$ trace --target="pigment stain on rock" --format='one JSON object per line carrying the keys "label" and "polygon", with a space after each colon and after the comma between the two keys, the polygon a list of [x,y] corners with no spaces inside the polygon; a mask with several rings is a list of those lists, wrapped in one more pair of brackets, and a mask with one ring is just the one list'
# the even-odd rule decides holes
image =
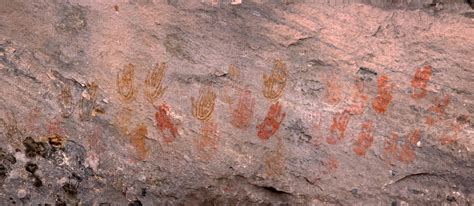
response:
{"label": "pigment stain on rock", "polygon": [[326,138],[326,142],[329,144],[337,144],[343,141],[345,137],[345,132],[346,130],[351,117],[350,116],[349,112],[345,111],[341,112],[339,112],[334,115],[332,123],[330,129],[330,133],[328,137]]}
{"label": "pigment stain on rock", "polygon": [[196,143],[198,151],[198,155],[200,159],[205,160],[213,159],[212,158],[217,151],[218,150],[218,146],[219,140],[217,124],[211,121],[207,121],[202,123],[201,134],[200,138],[197,139],[197,143]]}
{"label": "pigment stain on rock", "polygon": [[73,114],[74,110],[74,101],[71,89],[68,85],[65,85],[61,91],[60,95],[58,97],[58,103],[60,107],[61,115],[63,118],[67,118],[71,116]]}
{"label": "pigment stain on rock", "polygon": [[135,128],[130,136],[129,135],[131,145],[135,148],[135,152],[139,160],[144,160],[148,158],[149,154],[149,149],[147,145],[145,140],[146,140],[148,133],[148,129],[146,125],[142,123]]}
{"label": "pigment stain on rock", "polygon": [[265,174],[272,177],[276,177],[280,176],[284,174],[286,165],[285,162],[285,148],[281,139],[282,138],[279,138],[275,149],[267,155],[265,157]]}
{"label": "pigment stain on rock", "polygon": [[42,115],[43,117],[42,110],[40,107],[35,107],[25,115],[26,125],[26,129],[33,132],[33,131],[38,132],[40,131],[40,122]]}
{"label": "pigment stain on rock", "polygon": [[159,106],[158,110],[155,115],[155,117],[156,125],[165,143],[170,143],[174,141],[178,136],[178,130],[171,115],[170,114],[170,109],[171,109],[168,105],[164,104]]}
{"label": "pigment stain on rock", "polygon": [[419,129],[415,129],[410,135],[406,136],[406,137],[405,141],[401,148],[399,155],[400,161],[404,162],[405,163],[410,163],[414,161],[416,157],[416,155],[415,151],[416,145],[420,140],[421,136],[420,131]]}
{"label": "pigment stain on rock", "polygon": [[383,75],[378,78],[377,85],[378,86],[377,95],[374,100],[373,99],[372,105],[374,109],[377,113],[385,113],[387,110],[393,97],[392,96],[392,89],[393,85],[390,82],[390,80],[388,76]]}
{"label": "pigment stain on rock", "polygon": [[232,64],[230,64],[226,75],[231,81],[226,83],[225,84],[222,89],[220,89],[220,97],[223,102],[230,105],[233,104],[236,99],[236,90],[241,90],[240,87],[241,80],[243,79],[240,69]]}
{"label": "pigment stain on rock", "polygon": [[393,165],[395,160],[399,160],[399,148],[398,146],[399,136],[397,133],[393,132],[390,138],[384,141],[384,150],[383,154],[385,161]]}
{"label": "pigment stain on rock", "polygon": [[235,90],[231,88],[233,88],[233,86],[229,85],[225,85],[220,91],[220,100],[229,105],[233,104],[236,98],[237,97],[234,97]]}
{"label": "pigment stain on rock", "polygon": [[123,108],[118,112],[117,113],[113,121],[114,121],[114,124],[122,134],[128,135],[130,132],[129,126],[131,125],[133,121],[132,119],[133,111],[131,108],[126,107],[124,108]]}
{"label": "pigment stain on rock", "polygon": [[258,129],[257,135],[260,139],[264,139],[262,140],[268,139],[277,132],[286,114],[282,111],[282,107],[280,103],[278,102],[275,103],[271,105],[263,122],[258,125],[257,126],[257,131]]}
{"label": "pigment stain on rock", "polygon": [[241,78],[241,73],[239,68],[232,64],[230,64],[228,68],[228,72],[229,78],[233,81],[239,81]]}
{"label": "pigment stain on rock", "polygon": [[46,131],[48,134],[52,134],[65,135],[64,127],[63,125],[64,123],[60,118],[56,117],[47,123],[46,127]]}
{"label": "pigment stain on rock", "polygon": [[324,168],[322,174],[327,175],[334,173],[339,167],[340,163],[339,164],[339,160],[332,156],[322,161],[321,162]]}
{"label": "pigment stain on rock", "polygon": [[447,95],[442,98],[443,99],[436,98],[436,99],[433,106],[428,110],[431,110],[433,112],[440,114],[444,114],[446,109],[450,102],[450,96]]}
{"label": "pigment stain on rock", "polygon": [[352,95],[351,103],[347,109],[351,114],[358,115],[362,115],[364,112],[368,100],[368,96],[364,93],[364,86],[362,82],[356,82],[355,84],[354,91]]}
{"label": "pigment stain on rock", "polygon": [[329,104],[334,105],[338,104],[342,99],[342,91],[341,86],[339,81],[336,77],[332,78],[333,77],[329,77],[327,78],[332,80],[330,80],[326,81],[326,91],[325,95],[326,99]]}
{"label": "pigment stain on rock", "polygon": [[87,137],[85,144],[86,148],[87,148],[86,157],[86,163],[89,167],[95,171],[96,171],[99,165],[102,156],[107,150],[106,144],[104,142],[103,137],[103,133],[102,128],[98,126],[94,126],[91,131],[88,132]]}
{"label": "pigment stain on rock", "polygon": [[451,123],[450,123],[448,128],[444,130],[444,131],[441,135],[441,139],[440,137],[439,142],[443,145],[448,145],[458,141],[459,137],[458,136],[459,134],[462,130],[463,124],[456,121]]}
{"label": "pigment stain on rock", "polygon": [[353,147],[353,151],[359,156],[365,156],[367,152],[367,151],[371,146],[374,140],[373,133],[374,133],[374,129],[373,122],[371,121],[367,121],[362,124],[362,125],[360,133]]}
{"label": "pigment stain on rock", "polygon": [[255,104],[255,99],[254,99],[250,90],[241,90],[239,96],[237,104],[233,109],[232,107],[231,111],[232,117],[231,124],[237,128],[246,128],[250,126],[254,114]]}
{"label": "pigment stain on rock", "polygon": [[416,68],[416,71],[411,83],[413,89],[412,98],[415,99],[419,99],[425,97],[427,94],[427,86],[432,74],[432,67],[428,65],[423,66],[425,67],[420,68]]}
{"label": "pigment stain on rock", "polygon": [[312,140],[312,144],[316,146],[320,146],[324,140],[322,128],[323,117],[321,111],[320,113],[319,111],[314,113],[314,118],[312,124],[312,131],[314,137]]}
{"label": "pigment stain on rock", "polygon": [[450,97],[451,96],[447,95],[442,98],[436,97],[433,103],[433,104],[428,110],[434,114],[432,115],[428,115],[430,116],[426,117],[426,123],[430,126],[432,126],[441,120],[445,114],[445,110],[446,110],[450,102]]}

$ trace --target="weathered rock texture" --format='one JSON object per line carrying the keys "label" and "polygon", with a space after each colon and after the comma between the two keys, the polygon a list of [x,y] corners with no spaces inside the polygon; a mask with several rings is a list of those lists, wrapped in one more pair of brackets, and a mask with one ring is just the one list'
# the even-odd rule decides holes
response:
{"label": "weathered rock texture", "polygon": [[157,205],[170,204],[195,205],[295,204],[334,205],[423,205],[427,204],[468,205],[474,201],[474,118],[474,22],[471,8],[461,1],[351,1],[245,0],[240,4],[227,1],[141,0],[119,1],[42,1],[0,0],[0,182],[1,204]]}

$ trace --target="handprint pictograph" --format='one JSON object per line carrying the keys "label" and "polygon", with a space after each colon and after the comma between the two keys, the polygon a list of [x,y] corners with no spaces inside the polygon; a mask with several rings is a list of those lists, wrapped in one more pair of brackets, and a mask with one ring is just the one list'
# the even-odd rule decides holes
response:
{"label": "handprint pictograph", "polygon": [[268,139],[277,132],[286,114],[282,111],[282,107],[280,103],[276,102],[270,107],[264,120],[261,124],[257,125],[257,127],[258,131],[257,136],[262,139]]}
{"label": "handprint pictograph", "polygon": [[377,113],[385,113],[387,110],[393,97],[392,96],[392,91],[393,85],[390,81],[389,77],[384,75],[379,77],[377,82],[378,86],[378,90],[376,98],[373,100],[372,105],[374,109]]}
{"label": "handprint pictograph", "polygon": [[425,97],[427,93],[427,89],[426,88],[431,77],[432,73],[432,67],[428,65],[423,66],[425,67],[420,68],[416,68],[416,71],[411,83],[413,90],[412,98],[415,99],[419,99]]}
{"label": "handprint pictograph", "polygon": [[135,89],[133,81],[135,69],[135,66],[132,64],[126,64],[123,69],[117,73],[117,90],[120,95],[123,99],[128,101],[133,99],[135,94]]}
{"label": "handprint pictograph", "polygon": [[353,146],[353,151],[359,156],[365,156],[367,152],[367,151],[371,146],[374,140],[373,133],[374,133],[374,129],[373,122],[371,121],[367,121],[362,124],[361,130],[357,139]]}
{"label": "handprint pictograph", "polygon": [[283,95],[284,91],[287,81],[288,75],[288,71],[287,66],[285,62],[281,60],[276,60],[276,61],[272,69],[272,71],[270,75],[265,75],[265,73],[263,77],[264,83],[264,88],[263,93],[266,98],[273,100],[275,100],[279,98]]}
{"label": "handprint pictograph", "polygon": [[332,124],[330,128],[330,136],[328,136],[326,140],[328,144],[336,144],[341,142],[345,137],[345,132],[347,128],[349,121],[351,117],[348,111],[344,111],[342,112],[336,113],[333,118],[333,120]]}
{"label": "handprint pictograph", "polygon": [[163,86],[163,81],[167,68],[167,64],[165,63],[159,63],[161,64],[157,64],[155,68],[149,72],[146,78],[145,83],[145,95],[148,101],[153,104],[157,98],[158,98],[162,97],[167,88]]}
{"label": "handprint pictograph", "polygon": [[240,92],[238,101],[235,107],[231,109],[232,111],[232,119],[231,124],[236,127],[239,128],[247,128],[250,124],[253,117],[255,106],[255,99],[254,99],[250,90],[241,90]]}
{"label": "handprint pictograph", "polygon": [[192,112],[193,116],[200,120],[206,121],[210,119],[215,107],[216,94],[214,93],[210,87],[202,87],[199,93],[199,97],[196,101],[193,97],[191,98],[192,102]]}

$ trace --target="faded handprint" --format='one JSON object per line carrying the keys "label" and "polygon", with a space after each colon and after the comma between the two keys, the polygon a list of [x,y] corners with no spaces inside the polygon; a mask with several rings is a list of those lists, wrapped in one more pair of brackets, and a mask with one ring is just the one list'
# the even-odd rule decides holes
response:
{"label": "faded handprint", "polygon": [[61,91],[60,96],[59,94],[58,100],[61,110],[61,115],[63,118],[67,118],[71,116],[73,114],[74,110],[74,102],[70,87],[67,85],[65,85]]}
{"label": "faded handprint", "polygon": [[426,88],[431,77],[432,73],[432,67],[428,65],[423,66],[425,67],[420,68],[416,68],[416,71],[411,83],[412,85],[413,91],[412,98],[415,99],[419,99],[425,97],[427,93],[427,89]]}
{"label": "faded handprint", "polygon": [[378,82],[378,90],[376,98],[373,100],[372,105],[375,111],[379,113],[385,113],[387,110],[393,97],[392,96],[392,91],[393,85],[390,81],[389,77],[384,75],[383,75],[379,77]]}
{"label": "faded handprint", "polygon": [[232,125],[233,125],[238,128],[245,128],[249,126],[251,121],[253,117],[255,105],[255,100],[252,96],[252,94],[250,90],[241,90],[240,92],[239,99],[235,108],[232,109],[232,122],[231,120]]}
{"label": "faded handprint", "polygon": [[358,139],[356,141],[353,146],[353,150],[357,155],[361,156],[365,156],[367,152],[367,151],[371,146],[374,140],[373,133],[374,133],[374,129],[373,122],[371,121],[367,121],[362,124],[361,131],[360,131]]}
{"label": "faded handprint", "polygon": [[350,118],[350,116],[349,112],[345,111],[344,112],[340,112],[335,114],[333,118],[333,122],[330,128],[330,136],[328,136],[326,140],[328,144],[335,144],[339,143],[344,139],[345,135],[345,131],[349,122]]}

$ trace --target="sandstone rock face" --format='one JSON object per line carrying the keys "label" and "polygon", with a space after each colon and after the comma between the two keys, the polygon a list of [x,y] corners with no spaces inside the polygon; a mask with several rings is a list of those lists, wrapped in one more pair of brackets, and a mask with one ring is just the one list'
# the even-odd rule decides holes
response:
{"label": "sandstone rock face", "polygon": [[470,205],[474,200],[474,89],[474,16],[469,5],[461,1],[325,1],[281,0],[205,1],[155,0],[103,1],[44,1],[0,0],[0,199],[2,205],[22,204],[95,205],[208,205],[288,204],[319,205]]}

